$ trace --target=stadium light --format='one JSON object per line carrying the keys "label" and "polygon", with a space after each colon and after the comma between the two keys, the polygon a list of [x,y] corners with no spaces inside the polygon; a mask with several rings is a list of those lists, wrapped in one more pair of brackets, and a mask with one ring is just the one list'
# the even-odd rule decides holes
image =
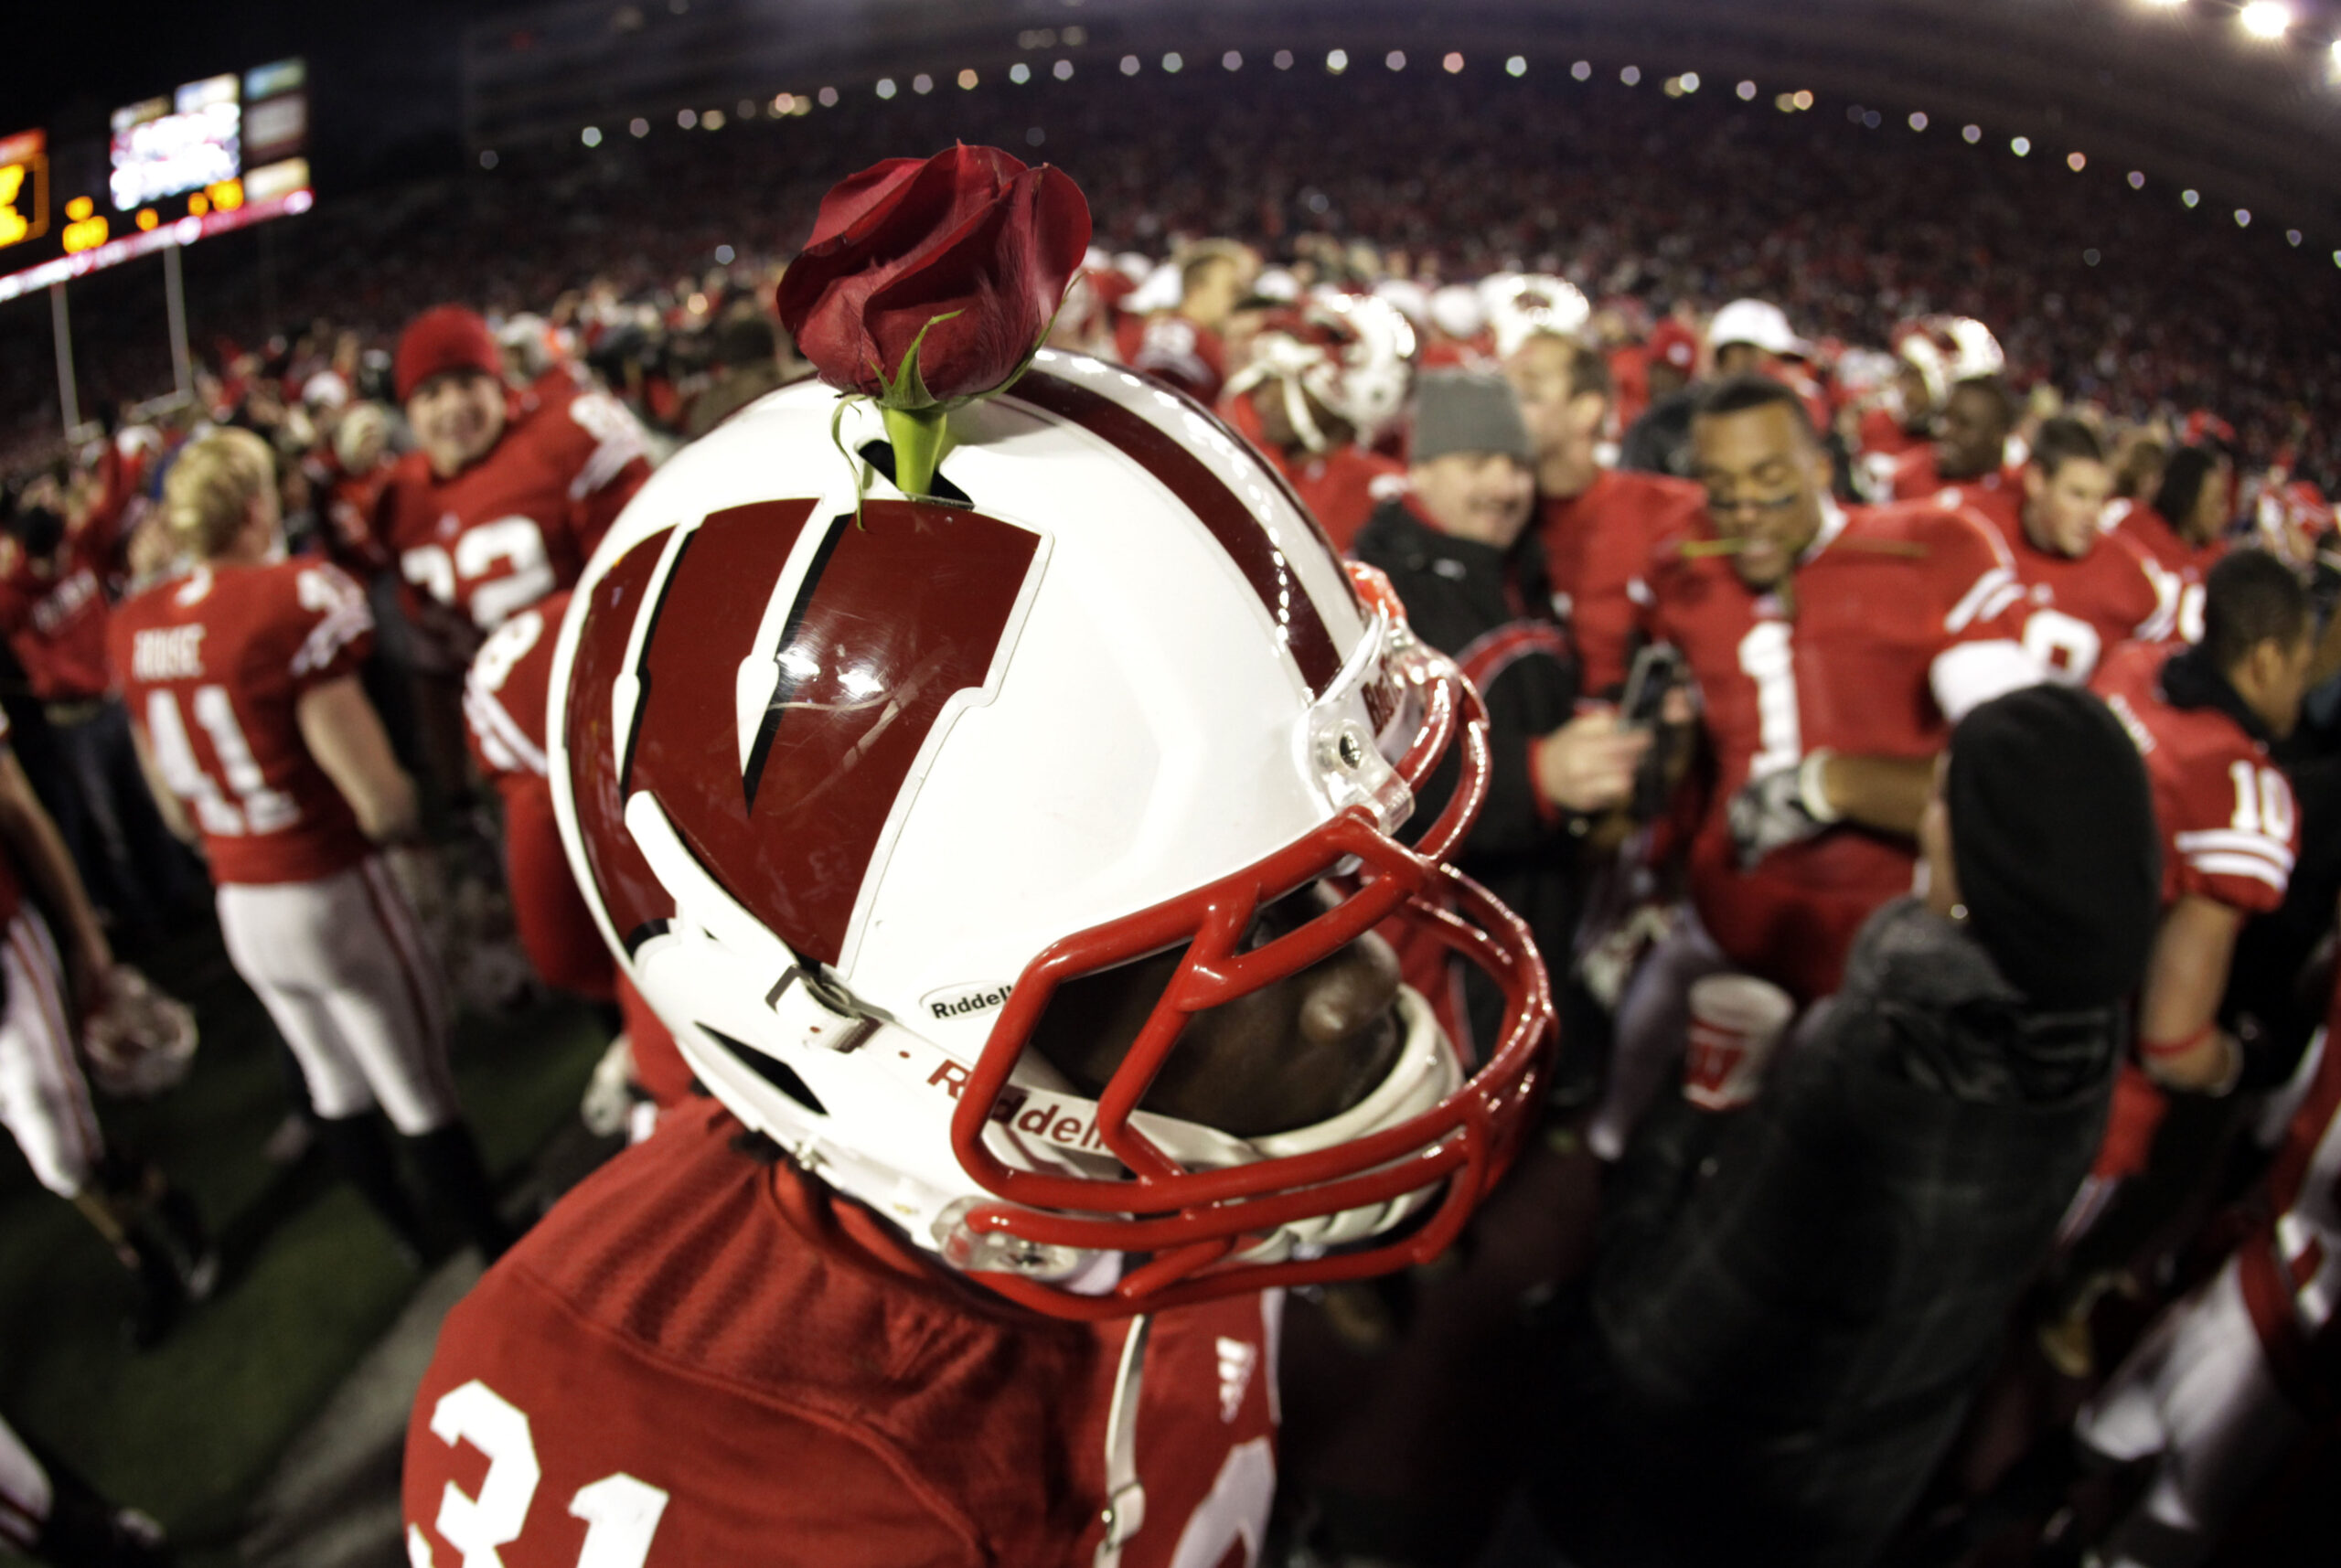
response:
{"label": "stadium light", "polygon": [[1752,80],[1744,80],[1738,83],[1736,91],[1738,98],[1744,101],[1753,101],[1758,91],[1757,85]]}
{"label": "stadium light", "polygon": [[1694,93],[1700,89],[1701,80],[1696,71],[1684,73],[1680,80],[1683,91],[1686,93]]}
{"label": "stadium light", "polygon": [[1923,133],[1928,127],[1929,118],[1925,112],[1921,111],[1912,112],[1908,118],[1908,127],[1915,133]]}
{"label": "stadium light", "polygon": [[602,140],[602,133],[598,127],[589,125],[581,131],[581,140],[583,145],[589,148],[598,147]]}
{"label": "stadium light", "polygon": [[839,92],[834,87],[825,86],[818,91],[818,101],[822,107],[835,107],[839,100]]}
{"label": "stadium light", "polygon": [[961,69],[957,78],[957,85],[963,90],[972,90],[978,86],[979,79],[977,71],[971,68]]}
{"label": "stadium light", "polygon": [[726,123],[726,117],[720,109],[712,109],[704,112],[700,117],[701,125],[711,132],[721,130]]}
{"label": "stadium light", "polygon": [[2086,265],[2092,267],[2099,265],[2101,259],[2101,253],[2095,248],[2084,249],[2082,258]]}
{"label": "stadium light", "polygon": [[1243,58],[1240,52],[1231,49],[1223,55],[1221,63],[1225,70],[1232,72],[1241,70],[1243,64]]}
{"label": "stadium light", "polygon": [[646,138],[650,128],[647,120],[641,117],[636,117],[630,121],[628,129],[630,134],[637,139]]}
{"label": "stadium light", "polygon": [[1272,59],[1272,63],[1275,69],[1280,71],[1290,69],[1294,62],[1294,56],[1289,49],[1280,49],[1276,51]]}
{"label": "stadium light", "polygon": [[1577,81],[1583,82],[1588,80],[1592,73],[1592,68],[1589,62],[1585,60],[1578,60],[1571,66],[1571,75]]}
{"label": "stadium light", "polygon": [[498,163],[498,155],[494,149],[481,151],[478,161],[483,169],[493,170]]}
{"label": "stadium light", "polygon": [[1962,127],[1962,139],[1971,145],[1979,144],[1982,137],[1982,131],[1980,125],[1970,123]]}
{"label": "stadium light", "polygon": [[1619,79],[1622,83],[1630,87],[1637,85],[1642,78],[1639,66],[1630,64],[1622,69],[1619,74]]}
{"label": "stadium light", "polygon": [[2303,236],[2302,231],[2296,229],[2286,229],[2286,238],[2289,245],[2297,249],[2303,242]]}
{"label": "stadium light", "polygon": [[736,253],[733,248],[728,244],[721,244],[715,248],[713,254],[717,262],[722,265],[729,265],[734,261]]}
{"label": "stadium light", "polygon": [[2247,209],[2238,208],[2233,215],[2235,223],[2239,228],[2248,228],[2251,221],[2251,213]]}
{"label": "stadium light", "polygon": [[[890,78],[880,79],[875,87],[875,91],[882,100],[891,100],[896,95],[897,90],[895,82]],[[688,129],[689,121],[682,122]]]}
{"label": "stadium light", "polygon": [[2017,135],[2011,140],[2010,146],[2015,155],[2020,157],[2027,156],[2031,149],[2031,144],[2027,137]]}
{"label": "stadium light", "polygon": [[2280,0],[2250,0],[2238,14],[2239,22],[2246,32],[2256,37],[2270,40],[2280,38],[2289,30],[2293,19],[2291,9]]}
{"label": "stadium light", "polygon": [[1403,50],[1392,50],[1385,57],[1385,68],[1394,72],[1402,71],[1406,66],[1406,57]]}
{"label": "stadium light", "polygon": [[1504,69],[1511,77],[1518,78],[1524,76],[1527,69],[1527,63],[1524,57],[1516,55],[1507,59]]}
{"label": "stadium light", "polygon": [[1135,55],[1127,55],[1119,61],[1119,70],[1126,76],[1135,76],[1142,68],[1141,63]]}
{"label": "stadium light", "polygon": [[1339,48],[1329,50],[1324,63],[1328,71],[1334,74],[1340,74],[1346,69],[1349,60],[1345,50]]}
{"label": "stadium light", "polygon": [[1071,80],[1075,71],[1072,60],[1061,59],[1053,63],[1052,73],[1054,79],[1060,81]]}
{"label": "stadium light", "polygon": [[2193,189],[2186,189],[2182,191],[2181,197],[2183,204],[2190,209],[2197,206],[2200,198],[2198,192]]}
{"label": "stadium light", "polygon": [[912,83],[913,91],[923,96],[931,93],[934,84],[932,76],[922,71],[914,77]]}
{"label": "stadium light", "polygon": [[2132,170],[2126,176],[2128,185],[2134,190],[2142,190],[2145,183],[2145,177],[2142,171]]}
{"label": "stadium light", "polygon": [[2085,155],[2079,151],[2069,153],[2066,160],[2067,165],[2075,173],[2082,172],[2086,166],[2087,160]]}
{"label": "stadium light", "polygon": [[[677,122],[679,128],[688,130],[697,127],[699,118],[695,111],[687,108],[678,112]],[[879,92],[881,97],[893,97],[893,86],[891,80],[883,80],[879,85]]]}
{"label": "stadium light", "polygon": [[1459,74],[1465,67],[1465,58],[1459,52],[1450,52],[1443,58],[1442,67],[1449,74]]}
{"label": "stadium light", "polygon": [[1008,75],[1011,83],[1021,85],[1028,83],[1031,79],[1030,67],[1023,62],[1020,61],[1010,66]]}
{"label": "stadium light", "polygon": [[1810,111],[1814,105],[1814,95],[1808,90],[1798,90],[1792,96],[1792,101],[1799,111]]}
{"label": "stadium light", "polygon": [[1161,61],[1161,68],[1166,73],[1176,74],[1183,68],[1183,60],[1181,55],[1176,52],[1166,53]]}

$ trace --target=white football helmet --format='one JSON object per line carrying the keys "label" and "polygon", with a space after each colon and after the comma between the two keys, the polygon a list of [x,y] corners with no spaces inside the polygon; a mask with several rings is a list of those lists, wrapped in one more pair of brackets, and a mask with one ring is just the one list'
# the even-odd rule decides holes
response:
{"label": "white football helmet", "polygon": [[1311,453],[1324,453],[1333,445],[1309,406],[1310,399],[1352,426],[1359,444],[1370,444],[1405,408],[1417,339],[1404,313],[1384,299],[1320,291],[1291,309],[1268,313],[1252,341],[1248,363],[1226,381],[1227,395],[1242,395],[1268,381],[1279,383],[1291,427]]}
{"label": "white football helmet", "polygon": [[[877,411],[809,381],[772,393],[664,465],[629,506],[583,574],[555,651],[550,756],[562,837],[604,933],[707,1088],[807,1168],[1003,1294],[1063,1317],[1113,1317],[1235,1291],[1378,1273],[1440,1251],[1508,1163],[1538,1096],[1552,1020],[1545,979],[1526,928],[1446,861],[1476,812],[1490,766],[1479,699],[1448,660],[1416,642],[1385,583],[1352,576],[1267,463],[1204,409],[1152,380],[1098,360],[1044,349],[1010,392],[957,411],[936,499],[901,496]],[[1398,1064],[1355,1105],[1320,1125],[1250,1138],[1141,1108],[1188,1018],[1298,974],[1378,926],[1486,969],[1507,997],[1507,1025],[1485,1060],[1464,1062],[1418,994],[1400,991]],[[1182,954],[1126,1060],[1093,1099],[1027,1045],[1059,987],[1148,955]],[[1337,894],[1324,912],[1255,949],[1242,945],[1256,909],[1313,884]],[[1464,782],[1411,847],[1395,838],[1421,782],[1453,751]],[[863,454],[863,494],[839,447]]]}
{"label": "white football helmet", "polygon": [[1591,315],[1591,304],[1581,290],[1565,278],[1545,274],[1505,273],[1486,279],[1480,287],[1499,358],[1509,359],[1529,337],[1541,333],[1573,339],[1586,325]]}
{"label": "white football helmet", "polygon": [[176,1085],[187,1076],[200,1038],[193,1013],[185,1003],[155,987],[141,970],[119,962],[106,974],[103,990],[82,1022],[82,1051],[92,1079],[102,1092],[115,1098],[151,1098]]}
{"label": "white football helmet", "polygon": [[1906,322],[1894,332],[1897,356],[1916,368],[1925,384],[1933,408],[1940,409],[1951,388],[1963,380],[1998,374],[2004,367],[2004,353],[1991,330],[1983,323],[1971,317],[1938,315]]}

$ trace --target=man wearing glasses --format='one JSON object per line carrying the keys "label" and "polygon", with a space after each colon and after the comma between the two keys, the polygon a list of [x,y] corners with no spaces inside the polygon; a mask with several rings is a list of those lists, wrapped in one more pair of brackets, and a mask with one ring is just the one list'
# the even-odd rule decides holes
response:
{"label": "man wearing glasses", "polygon": [[1649,635],[1681,648],[1700,693],[1712,782],[1686,857],[1691,917],[1652,955],[1621,1003],[1611,1098],[1592,1133],[1598,1153],[1615,1149],[1683,1039],[1684,990],[1701,973],[1733,967],[1777,983],[1803,1004],[1836,991],[1852,937],[1873,909],[1911,888],[1916,862],[1914,833],[1952,722],[1983,700],[2044,678],[2040,664],[2021,646],[2023,593],[2007,545],[1984,518],[1929,503],[1843,507],[1830,496],[1830,462],[1793,390],[1758,376],[1718,381],[1701,400],[1692,424],[1693,475],[1706,491],[1706,506],[1685,532],[1660,545],[1647,579]]}

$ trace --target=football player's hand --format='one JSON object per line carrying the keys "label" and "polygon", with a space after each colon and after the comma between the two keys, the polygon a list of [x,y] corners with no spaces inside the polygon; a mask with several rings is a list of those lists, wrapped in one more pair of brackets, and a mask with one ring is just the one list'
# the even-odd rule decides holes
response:
{"label": "football player's hand", "polygon": [[1576,718],[1543,739],[1536,744],[1534,768],[1536,788],[1550,802],[1566,811],[1587,815],[1624,804],[1631,796],[1636,772],[1652,741],[1649,731],[1622,727],[1614,712],[1597,712]]}
{"label": "football player's hand", "polygon": [[1750,870],[1772,851],[1813,837],[1837,819],[1821,800],[1820,777],[1829,753],[1817,752],[1800,763],[1752,778],[1732,797],[1727,818],[1741,870]]}

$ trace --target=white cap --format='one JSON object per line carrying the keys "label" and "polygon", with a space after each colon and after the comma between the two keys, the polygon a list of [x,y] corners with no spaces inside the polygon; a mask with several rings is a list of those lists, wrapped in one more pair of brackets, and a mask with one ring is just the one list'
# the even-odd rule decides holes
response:
{"label": "white cap", "polygon": [[1124,302],[1123,308],[1127,311],[1140,315],[1175,308],[1183,298],[1183,282],[1181,269],[1174,263],[1165,261],[1156,266]]}
{"label": "white cap", "polygon": [[329,369],[312,375],[303,385],[300,401],[310,406],[330,409],[338,409],[347,402],[350,393],[347,381],[337,373]]}
{"label": "white cap", "polygon": [[1471,284],[1449,283],[1430,293],[1427,308],[1430,322],[1449,337],[1459,339],[1473,338],[1485,325],[1486,312],[1478,292]]}
{"label": "white cap", "polygon": [[1279,267],[1263,269],[1255,281],[1252,292],[1262,297],[1288,303],[1299,301],[1302,291],[1298,278],[1288,270]]}
{"label": "white cap", "polygon": [[1374,293],[1395,307],[1417,327],[1428,320],[1429,294],[1419,283],[1408,279],[1388,278],[1374,284]]}
{"label": "white cap", "polygon": [[1718,310],[1710,324],[1707,336],[1710,347],[1716,348],[1731,344],[1749,344],[1774,355],[1803,357],[1811,353],[1811,345],[1794,334],[1784,313],[1777,304],[1756,299],[1734,300]]}

